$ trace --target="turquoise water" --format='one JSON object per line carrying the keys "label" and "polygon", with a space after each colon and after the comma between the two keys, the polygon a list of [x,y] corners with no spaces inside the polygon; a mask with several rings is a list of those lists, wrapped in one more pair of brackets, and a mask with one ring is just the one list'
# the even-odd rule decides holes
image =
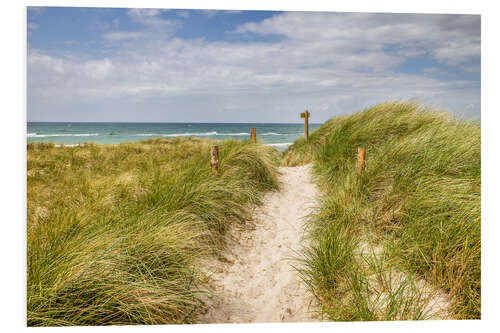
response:
{"label": "turquoise water", "polygon": [[[50,142],[63,145],[73,145],[85,142],[92,142],[108,144],[115,144],[125,142],[146,140],[150,138],[159,137],[171,138],[176,137],[194,137],[220,139],[230,138],[243,140],[249,138],[252,126],[256,128],[258,138],[268,145],[273,146],[279,150],[283,150],[295,140],[304,135],[304,124],[257,124],[247,123],[243,124],[227,123],[71,123],[27,122],[27,142]],[[309,124],[310,132],[321,125],[320,124]]]}

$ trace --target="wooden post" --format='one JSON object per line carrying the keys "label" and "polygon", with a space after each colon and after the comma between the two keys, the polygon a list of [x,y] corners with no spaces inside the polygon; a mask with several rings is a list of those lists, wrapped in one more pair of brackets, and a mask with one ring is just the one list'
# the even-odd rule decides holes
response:
{"label": "wooden post", "polygon": [[306,110],[305,125],[306,139],[307,141],[309,136],[308,121],[310,114],[308,110]]}
{"label": "wooden post", "polygon": [[322,139],[323,146],[324,145],[328,144],[327,143],[327,138],[325,135]]}
{"label": "wooden post", "polygon": [[256,143],[256,128],[251,128],[251,139],[253,143]]}
{"label": "wooden post", "polygon": [[363,172],[365,168],[365,158],[366,152],[365,148],[361,147],[358,147],[357,163],[358,161],[357,168],[358,173],[360,176]]}
{"label": "wooden post", "polygon": [[211,160],[210,162],[213,174],[218,174],[219,160],[219,151],[218,146],[211,146]]}
{"label": "wooden post", "polygon": [[301,116],[299,117],[304,118],[305,124],[305,130],[306,140],[308,140],[309,133],[308,128],[308,119],[310,116],[310,114],[308,110],[307,110],[299,115]]}

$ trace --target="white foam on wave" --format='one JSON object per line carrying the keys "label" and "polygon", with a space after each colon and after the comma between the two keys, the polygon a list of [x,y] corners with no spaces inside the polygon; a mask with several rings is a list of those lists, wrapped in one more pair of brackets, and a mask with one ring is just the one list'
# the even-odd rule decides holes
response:
{"label": "white foam on wave", "polygon": [[226,136],[248,136],[251,134],[249,133],[243,132],[241,133],[217,133],[217,135]]}
{"label": "white foam on wave", "polygon": [[283,143],[274,143],[264,144],[267,146],[280,147],[284,147],[294,144],[291,142],[287,142]]}
{"label": "white foam on wave", "polygon": [[249,133],[244,132],[238,133],[219,133],[215,131],[210,131],[212,132],[191,133],[176,133],[170,134],[150,133],[134,134],[134,136],[148,136],[146,137],[153,136],[173,137],[186,136],[248,136],[251,134]]}
{"label": "white foam on wave", "polygon": [[217,133],[215,132],[207,132],[205,133],[177,133],[169,134],[151,133],[147,133],[135,134],[132,136],[141,136],[148,137],[152,136],[159,137],[170,137],[189,136],[204,136],[217,135]]}
{"label": "white foam on wave", "polygon": [[100,134],[96,133],[91,133],[71,134],[41,134],[33,133],[29,133],[28,132],[27,137],[34,137],[38,138],[49,137],[84,137],[97,136]]}
{"label": "white foam on wave", "polygon": [[[250,136],[250,133],[246,132],[234,133],[221,133],[214,131],[210,132],[194,133],[175,133],[171,134],[151,133],[147,133],[135,134],[132,136],[142,136],[146,137],[155,136],[172,137],[185,136]],[[277,136],[290,135],[288,134],[278,133],[274,132],[267,132],[263,133],[257,133],[257,136]]]}
{"label": "white foam on wave", "polygon": [[288,135],[286,134],[271,132],[265,132],[267,133],[263,133],[259,135],[278,135],[276,136],[283,135]]}
{"label": "white foam on wave", "polygon": [[183,133],[165,134],[160,135],[162,136],[169,137],[188,136],[206,136],[217,135],[217,132],[215,131],[211,132],[197,133]]}

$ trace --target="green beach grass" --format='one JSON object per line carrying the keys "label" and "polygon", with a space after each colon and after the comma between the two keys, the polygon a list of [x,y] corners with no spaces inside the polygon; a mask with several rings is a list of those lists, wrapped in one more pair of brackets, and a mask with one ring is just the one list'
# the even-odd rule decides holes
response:
{"label": "green beach grass", "polygon": [[[308,233],[312,241],[311,246],[303,250],[298,268],[304,280],[320,302],[322,315],[329,320],[379,320],[439,318],[476,319],[481,317],[481,183],[480,126],[478,122],[460,120],[412,102],[386,102],[351,115],[332,118],[311,134],[309,140],[299,139],[283,153],[281,165],[292,166],[313,162],[314,177],[322,193],[319,205],[308,221]],[[366,147],[366,170],[361,177],[356,172],[357,147]],[[429,305],[436,294],[443,295],[440,313],[436,315],[436,306]],[[434,288],[429,292],[423,292],[422,281]]]}
{"label": "green beach grass", "polygon": [[52,144],[30,143],[27,148],[27,326],[142,324],[187,323],[196,322],[196,313],[204,308],[203,298],[210,293],[207,283],[208,279],[200,265],[204,260],[215,257],[224,247],[224,235],[232,224],[244,223],[251,218],[251,206],[260,204],[264,192],[278,189],[277,168],[279,163],[277,151],[264,145],[232,140],[217,141],[220,151],[220,172],[218,176],[212,176],[209,161],[209,146],[215,142],[209,140],[176,138],[172,139],[154,139],[137,143],[126,143],[115,146],[90,144],[72,147],[56,147]]}

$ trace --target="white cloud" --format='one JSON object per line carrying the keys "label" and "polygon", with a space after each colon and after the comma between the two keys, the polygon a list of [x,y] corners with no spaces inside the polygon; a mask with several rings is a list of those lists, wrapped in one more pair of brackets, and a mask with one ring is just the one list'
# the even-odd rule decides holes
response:
{"label": "white cloud", "polygon": [[28,22],[27,26],[28,30],[35,30],[39,28],[39,24],[34,23],[30,22]]}
{"label": "white cloud", "polygon": [[113,63],[108,59],[106,58],[102,60],[96,60],[88,61],[83,64],[83,70],[87,76],[93,79],[103,79],[107,77],[111,72],[113,68]]}
{"label": "white cloud", "polygon": [[289,12],[282,15],[277,15],[258,23],[252,22],[241,25],[234,32],[239,33],[251,32],[264,35],[281,35],[292,42],[303,43],[314,40],[334,46],[336,53],[348,53],[363,51],[381,51],[396,44],[400,49],[395,53],[401,56],[416,56],[428,52],[440,62],[451,65],[458,65],[480,56],[480,18],[476,15],[392,14],[344,13],[323,13]]}
{"label": "white cloud", "polygon": [[110,32],[102,35],[102,37],[108,40],[115,41],[117,41],[129,39],[135,39],[145,37],[145,33],[141,32],[133,32],[119,31],[117,32]]}
{"label": "white cloud", "polygon": [[169,20],[162,18],[160,14],[167,10],[153,9],[143,9],[136,8],[127,10],[127,13],[131,20],[144,26],[144,28],[140,31],[119,31],[119,19],[117,18],[112,20],[113,31],[108,32],[101,35],[102,38],[110,42],[120,42],[139,39],[158,40],[164,40],[171,37],[180,26],[180,22],[175,20]]}
{"label": "white cloud", "polygon": [[457,66],[467,62],[468,60],[476,58],[480,55],[480,43],[479,39],[475,41],[453,41],[443,42],[443,44],[432,51],[434,57],[439,61],[452,66]]}
{"label": "white cloud", "polygon": [[143,9],[135,8],[133,9],[129,9],[127,13],[130,18],[134,21],[138,23],[143,24],[151,28],[172,30],[176,28],[180,23],[175,21],[161,18],[160,14],[161,14],[162,10],[158,9]]}
{"label": "white cloud", "polygon": [[131,18],[136,20],[137,21],[141,21],[150,18],[158,16],[161,12],[160,9],[148,9],[138,8],[128,9],[128,14]]}
{"label": "white cloud", "polygon": [[206,9],[202,10],[199,10],[206,15],[211,18],[218,14],[240,14],[244,12],[243,10],[213,10]]}
{"label": "white cloud", "polygon": [[30,49],[28,59],[28,69],[34,71],[43,75],[47,75],[47,79],[53,77],[59,74],[63,74],[73,68],[74,64],[71,63],[60,58],[52,57],[36,51],[37,50]]}
{"label": "white cloud", "polygon": [[36,16],[42,15],[46,10],[46,7],[30,6],[27,8],[28,13],[33,15]]}
{"label": "white cloud", "polygon": [[186,10],[175,10],[176,15],[183,18],[188,18],[190,12]]}
{"label": "white cloud", "polygon": [[[444,81],[438,71],[429,69],[426,75],[414,75],[399,73],[395,70],[409,57],[424,52],[447,64],[456,65],[480,57],[475,21],[468,17],[456,19],[441,15],[396,15],[309,13],[294,12],[277,15],[258,23],[248,23],[238,27],[233,33],[279,34],[283,37],[275,42],[210,42],[200,39],[161,38],[149,31],[147,40],[132,32],[115,32],[104,35],[109,40],[127,40],[119,51],[102,59],[89,61],[75,57],[50,56],[40,50],[30,49],[28,57],[28,120],[35,118],[43,112],[67,108],[93,101],[99,105],[122,110],[120,121],[133,121],[137,111],[146,117],[150,113],[156,115],[151,120],[166,120],[160,115],[173,108],[184,111],[176,114],[181,118],[168,121],[214,121],[213,114],[220,115],[220,121],[296,121],[297,112],[305,108],[311,109],[314,121],[322,121],[336,114],[351,112],[383,100],[414,98],[467,113],[478,114],[480,106],[479,81]],[[155,10],[131,10],[128,15],[148,26],[158,26],[155,20],[163,20]],[[94,110],[87,110],[87,120],[92,120]],[[461,47],[465,49],[457,53],[449,51]]]}
{"label": "white cloud", "polygon": [[210,10],[206,9],[208,10],[200,10],[201,12],[209,17],[213,17],[217,14],[218,10]]}

